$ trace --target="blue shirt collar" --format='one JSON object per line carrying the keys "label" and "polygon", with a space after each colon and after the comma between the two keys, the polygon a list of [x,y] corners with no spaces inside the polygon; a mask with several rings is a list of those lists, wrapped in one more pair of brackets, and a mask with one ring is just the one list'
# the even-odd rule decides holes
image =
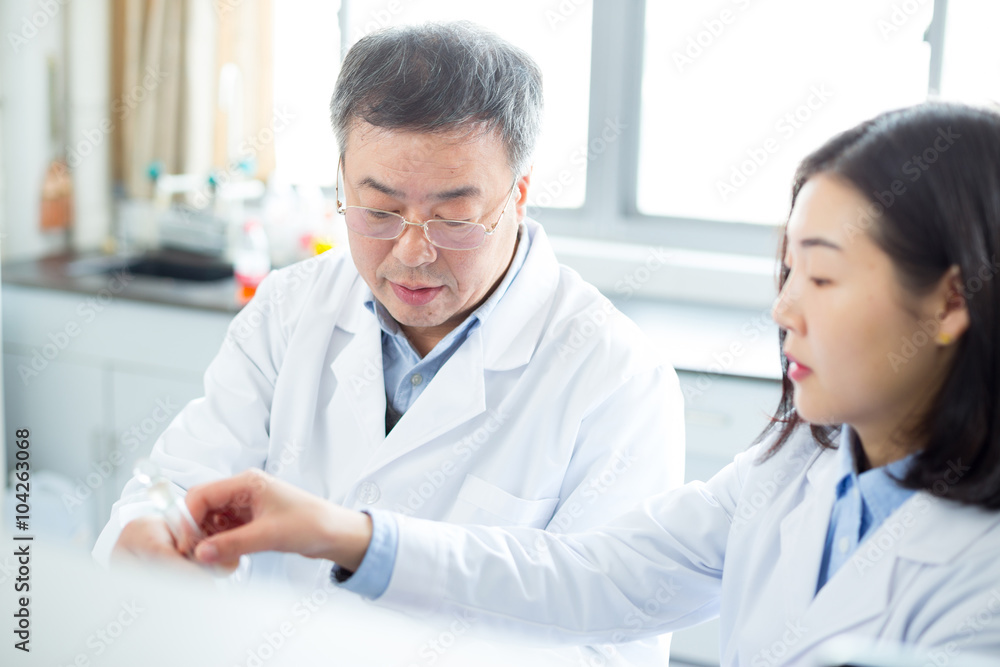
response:
{"label": "blue shirt collar", "polygon": [[[524,263],[530,246],[530,238],[523,220],[519,226],[517,234],[517,242],[514,256],[503,278],[491,295],[477,308],[454,330],[438,344],[445,343],[461,332],[470,331],[483,324],[503,297]],[[403,336],[399,325],[384,306],[374,296],[370,288],[366,288],[364,304],[367,309],[375,315],[383,332],[394,337]]]}
{"label": "blue shirt collar", "polygon": [[841,498],[852,485],[857,486],[866,507],[871,513],[874,520],[874,525],[879,525],[911,496],[915,491],[901,487],[896,480],[904,478],[916,455],[912,454],[881,467],[871,468],[860,474],[857,471],[855,447],[861,447],[855,431],[845,424],[841,430],[837,454],[838,479],[837,486],[837,496]]}

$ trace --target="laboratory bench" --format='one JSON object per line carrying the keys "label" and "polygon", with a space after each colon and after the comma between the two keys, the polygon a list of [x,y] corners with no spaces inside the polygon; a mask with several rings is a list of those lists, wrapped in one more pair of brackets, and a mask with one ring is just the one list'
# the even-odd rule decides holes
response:
{"label": "laboratory bench", "polygon": [[[164,252],[121,256],[104,255],[96,252],[80,253],[71,252],[54,255],[39,259],[4,263],[1,271],[3,284],[61,291],[97,297],[107,293],[125,300],[234,314],[241,308],[236,299],[236,287],[231,268],[220,262],[208,259],[198,260],[189,254]],[[177,273],[182,270],[199,279],[191,280],[145,274],[157,264],[164,265],[169,258],[174,258],[172,272]]]}
{"label": "laboratory bench", "polygon": [[[147,454],[161,431],[186,403],[202,395],[202,375],[223,341],[229,323],[238,309],[233,278],[197,282],[116,272],[114,261],[96,255],[65,255],[2,265],[4,401],[8,435],[18,428],[31,428],[34,465],[72,480],[73,489],[63,496],[65,510],[83,529],[72,537],[82,549],[91,545],[130,474],[134,460]],[[777,330],[765,311],[636,299],[613,299],[617,307],[635,321],[677,370],[685,403],[687,441],[685,480],[706,480],[748,446],[768,421],[781,393]],[[672,663],[718,664],[716,622],[674,634]],[[12,469],[13,444],[7,443],[8,469]]]}

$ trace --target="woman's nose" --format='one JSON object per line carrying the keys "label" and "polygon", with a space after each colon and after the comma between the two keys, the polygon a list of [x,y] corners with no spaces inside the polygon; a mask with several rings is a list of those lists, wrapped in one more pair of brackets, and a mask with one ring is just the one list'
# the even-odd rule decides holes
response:
{"label": "woman's nose", "polygon": [[774,302],[772,306],[771,313],[772,320],[781,328],[787,330],[791,330],[801,334],[802,332],[802,320],[798,305],[798,296],[796,292],[792,290],[790,282],[786,281]]}

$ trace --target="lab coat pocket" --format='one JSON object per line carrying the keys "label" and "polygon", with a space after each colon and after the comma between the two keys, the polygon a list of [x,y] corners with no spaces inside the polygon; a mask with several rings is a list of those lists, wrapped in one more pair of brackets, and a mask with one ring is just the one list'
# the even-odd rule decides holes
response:
{"label": "lab coat pocket", "polygon": [[462,486],[459,491],[454,505],[446,521],[453,523],[463,523],[496,526],[527,526],[541,528],[545,527],[551,518],[560,498],[546,498],[535,500],[522,499],[472,474],[467,474]]}

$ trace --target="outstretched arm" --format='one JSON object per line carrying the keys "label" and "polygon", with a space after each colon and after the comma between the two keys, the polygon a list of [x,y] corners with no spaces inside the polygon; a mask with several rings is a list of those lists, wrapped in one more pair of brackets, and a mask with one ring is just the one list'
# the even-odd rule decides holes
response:
{"label": "outstretched arm", "polygon": [[487,624],[574,643],[632,640],[697,623],[718,615],[720,585],[727,541],[743,477],[756,450],[749,450],[707,484],[694,483],[656,497],[604,527],[568,536],[535,529],[461,526],[409,518],[375,510],[370,516],[342,508],[256,471],[191,489],[187,499],[193,517],[214,534],[196,548],[195,558],[209,564],[233,559],[244,553],[267,550],[294,552],[335,562],[352,571],[361,565],[371,540],[373,520],[397,523],[399,542],[391,582],[377,602],[389,607],[443,613],[472,612]]}

